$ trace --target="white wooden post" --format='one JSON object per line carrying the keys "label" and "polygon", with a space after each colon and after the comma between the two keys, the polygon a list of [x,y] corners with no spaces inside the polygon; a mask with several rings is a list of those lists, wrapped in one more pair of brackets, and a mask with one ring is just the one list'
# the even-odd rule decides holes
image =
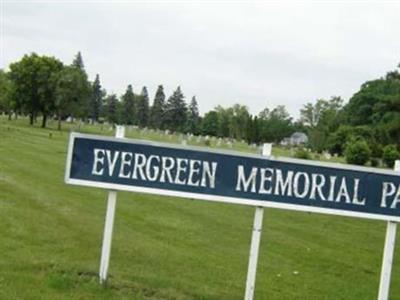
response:
{"label": "white wooden post", "polygon": [[[106,214],[104,231],[101,257],[99,275],[100,283],[105,285],[107,278],[108,270],[111,248],[112,238],[114,219],[115,211],[117,196],[117,191],[109,191],[108,196],[107,209]],[[120,138],[124,138],[125,134],[125,126],[116,126],[116,132],[115,137]]]}
{"label": "white wooden post", "polygon": [[[252,300],[254,296],[256,277],[257,266],[259,249],[260,242],[262,229],[262,224],[264,211],[264,207],[256,207],[253,228],[249,260],[247,278],[246,283],[245,300]],[[263,144],[262,155],[267,156],[271,155],[272,148],[272,144],[267,143]]]}
{"label": "white wooden post", "polygon": [[[388,221],[387,226],[385,242],[382,265],[380,283],[379,289],[378,300],[385,300],[389,299],[389,294],[392,266],[395,243],[397,224],[396,222]],[[400,172],[400,160],[396,160],[394,170]]]}

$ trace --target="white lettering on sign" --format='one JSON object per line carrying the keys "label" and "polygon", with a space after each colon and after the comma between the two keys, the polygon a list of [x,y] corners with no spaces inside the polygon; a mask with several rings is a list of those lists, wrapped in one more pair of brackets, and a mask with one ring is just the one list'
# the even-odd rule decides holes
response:
{"label": "white lettering on sign", "polygon": [[354,190],[352,203],[358,205],[365,205],[366,198],[359,200],[358,197],[359,191],[358,193],[359,185],[359,179],[355,179],[354,182]]}
{"label": "white lettering on sign", "polygon": [[[388,198],[392,201],[390,205],[391,210],[392,209],[396,209],[397,208],[397,204],[400,203],[400,185],[396,188],[395,184],[391,182],[383,182],[382,186],[382,190],[381,205],[379,206],[386,208],[387,206]],[[389,198],[393,196],[395,196],[391,199]]]}
{"label": "white lettering on sign", "polygon": [[108,163],[109,176],[112,176],[113,172],[114,174],[114,169],[116,165],[116,163],[120,153],[119,151],[115,151],[114,155],[111,154],[113,153],[109,150],[106,150],[107,163]]}
{"label": "white lettering on sign", "polygon": [[190,160],[189,173],[188,181],[187,184],[191,186],[199,186],[200,182],[199,178],[201,163],[201,161],[197,160]]}
{"label": "white lettering on sign", "polygon": [[[261,179],[259,193],[262,194],[271,194],[272,192],[272,183],[273,169],[269,168],[262,168],[261,171]],[[268,188],[265,187],[265,186],[268,181]]]}
{"label": "white lettering on sign", "polygon": [[253,167],[249,177],[246,180],[245,175],[244,167],[240,164],[238,167],[238,174],[237,178],[236,191],[241,191],[241,186],[243,187],[244,191],[248,191],[250,184],[251,186],[251,192],[255,193],[256,191],[256,184],[257,168]]}
{"label": "white lettering on sign", "polygon": [[[269,194],[279,196],[293,196],[297,198],[303,199],[307,198],[313,200],[343,202],[347,204],[362,205],[366,205],[366,198],[360,198],[359,191],[359,185],[360,179],[356,178],[352,179],[352,190],[348,189],[350,179],[343,177],[340,178],[340,184],[336,186],[337,176],[326,176],[324,174],[288,171],[284,173],[280,169],[252,167],[247,174],[243,165],[238,165],[237,172],[236,191],[240,191],[252,193],[265,194]],[[386,197],[394,195],[395,191],[394,187],[390,186],[389,190],[382,196],[382,200],[385,205]],[[393,209],[400,201],[400,187],[398,194],[392,204]]]}
{"label": "white lettering on sign", "polygon": [[[104,170],[101,166],[104,164],[104,160],[105,150],[103,149],[94,149],[94,161],[92,170],[92,174],[95,175],[103,175]],[[99,171],[99,167],[100,167],[102,168]],[[100,164],[102,165],[99,166],[99,163]]]}
{"label": "white lettering on sign", "polygon": [[[141,153],[123,152],[96,148],[93,151],[93,160],[92,175],[103,176],[105,171],[108,170],[107,175],[111,177],[116,176],[120,178],[149,181],[158,181],[162,183],[169,183],[181,185],[199,186],[209,188],[215,188],[217,166],[216,162],[205,161],[154,155],[147,156]],[[118,170],[115,169],[119,166]]]}
{"label": "white lettering on sign", "polygon": [[[288,170],[287,175],[285,180],[283,180],[283,175],[281,170],[277,168],[276,173],[276,180],[275,191],[275,195],[282,195],[286,194],[289,196],[292,196],[292,189],[293,171],[289,171]],[[286,192],[287,189],[287,193]]]}
{"label": "white lettering on sign", "polygon": [[321,200],[326,200],[326,199],[322,191],[323,186],[324,187],[326,180],[324,176],[320,174],[312,174],[312,179],[311,188],[310,199],[311,199],[315,200],[317,192],[319,197]]}
{"label": "white lettering on sign", "polygon": [[131,173],[129,170],[128,173],[125,174],[125,167],[130,165],[132,160],[132,153],[128,152],[122,152],[121,157],[121,163],[120,168],[119,177],[124,178],[129,178]]}

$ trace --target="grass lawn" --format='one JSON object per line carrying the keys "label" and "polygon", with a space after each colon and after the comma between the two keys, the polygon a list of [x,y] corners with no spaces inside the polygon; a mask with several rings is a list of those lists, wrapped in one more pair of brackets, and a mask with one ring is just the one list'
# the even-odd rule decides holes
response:
{"label": "grass lawn", "polygon": [[[28,126],[26,119],[9,121],[2,117],[0,121],[0,299],[243,299],[254,210],[252,207],[152,195],[118,192],[117,206],[109,274],[110,279],[106,288],[99,285],[97,276],[99,264],[107,195],[105,190],[65,185],[63,179],[68,137],[71,125],[64,125],[64,131],[57,132],[55,123],[50,123],[49,129]],[[386,224],[382,222],[271,209],[265,209],[256,287],[255,299],[376,299],[379,285],[380,270]],[[395,255],[390,299],[400,299],[400,255]],[[179,142],[179,136],[167,136],[154,132],[144,134],[134,129],[126,131],[128,137]],[[108,127],[90,126],[85,125],[78,130],[85,132],[113,135]],[[235,143],[232,148],[242,151],[258,151],[242,143]],[[273,154],[288,155],[287,150],[276,148]],[[189,144],[197,144],[194,138]]]}

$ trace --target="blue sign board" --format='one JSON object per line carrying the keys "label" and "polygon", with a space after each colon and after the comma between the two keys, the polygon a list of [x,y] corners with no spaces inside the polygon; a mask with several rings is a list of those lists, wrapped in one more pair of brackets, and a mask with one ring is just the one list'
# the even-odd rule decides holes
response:
{"label": "blue sign board", "polygon": [[65,177],[67,183],[101,188],[159,194],[214,201],[324,213],[385,220],[400,221],[400,174],[395,171],[339,164],[335,164],[295,159],[268,157],[229,151],[216,150],[208,148],[182,146],[138,140],[121,139],[73,133],[70,138]]}

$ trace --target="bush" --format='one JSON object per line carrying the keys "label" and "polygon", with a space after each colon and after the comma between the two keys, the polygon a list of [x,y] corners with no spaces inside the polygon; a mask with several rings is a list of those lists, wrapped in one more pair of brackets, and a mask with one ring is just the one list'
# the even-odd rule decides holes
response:
{"label": "bush", "polygon": [[361,165],[365,165],[368,161],[369,160],[371,155],[371,151],[366,141],[362,139],[359,139],[355,141],[353,140],[349,142],[348,143],[346,147],[345,152],[346,161],[351,164]]}
{"label": "bush", "polygon": [[371,154],[371,156],[377,158],[381,158],[383,154],[383,148],[381,144],[374,142],[370,144]]}
{"label": "bush", "polygon": [[299,148],[299,150],[298,148],[294,154],[295,159],[296,158],[303,159],[312,159],[312,158],[309,152],[303,148]]}
{"label": "bush", "polygon": [[379,165],[379,159],[375,157],[374,157],[370,159],[371,165],[373,167],[378,167]]}
{"label": "bush", "polygon": [[391,168],[393,168],[394,164],[396,159],[400,159],[400,154],[395,145],[388,145],[384,147],[382,157],[385,164],[387,166]]}

